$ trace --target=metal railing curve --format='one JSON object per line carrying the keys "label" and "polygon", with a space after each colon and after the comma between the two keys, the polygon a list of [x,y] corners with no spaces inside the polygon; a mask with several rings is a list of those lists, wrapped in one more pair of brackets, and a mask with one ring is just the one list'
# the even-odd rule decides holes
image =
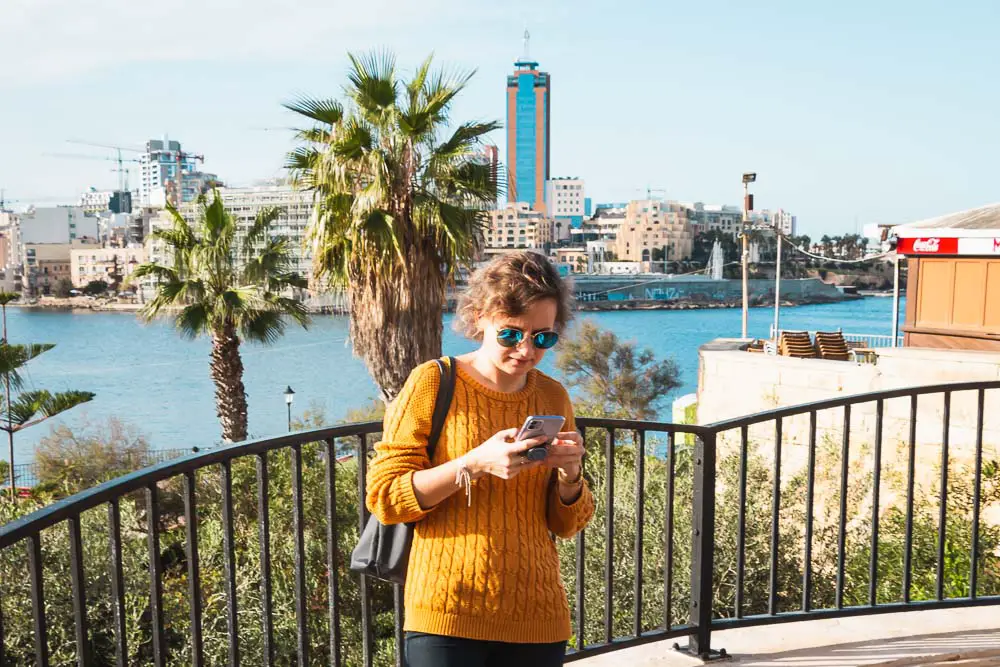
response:
{"label": "metal railing curve", "polygon": [[[728,628],[910,610],[999,604],[1000,590],[983,591],[980,579],[1000,580],[1000,556],[983,552],[984,435],[1000,435],[996,415],[987,414],[987,397],[1000,396],[1000,381],[928,385],[846,396],[700,425],[580,417],[577,422],[588,443],[587,475],[598,500],[599,517],[563,551],[574,630],[567,661],[649,642],[687,637],[689,652],[710,657],[712,632]],[[265,664],[380,664],[390,659],[402,665],[402,592],[348,573],[343,542],[367,521],[364,497],[366,465],[347,464],[367,460],[381,423],[367,422],[301,432],[210,449],[142,469],[73,495],[0,527],[0,664],[53,664],[52,622],[72,625],[73,660],[80,664],[127,663],[138,655],[159,666],[180,650],[196,665],[207,664],[202,566],[209,561],[222,564],[222,602],[211,609],[225,618],[225,660],[232,664],[257,651]],[[900,572],[887,572],[879,524],[890,505],[880,495],[885,455],[886,405],[907,400],[905,415],[893,417],[907,424],[905,479],[899,510],[903,528]],[[915,551],[915,534],[926,517],[915,509],[922,463],[931,453],[940,461],[935,492],[939,497],[932,563]],[[958,566],[946,559],[950,523],[948,495],[956,483],[972,504],[960,521],[968,521],[968,561]],[[848,527],[863,524],[868,552],[866,594],[847,581]],[[817,543],[816,495],[823,476],[835,481],[829,493],[837,502],[833,544]],[[135,535],[122,529],[124,508],[134,509],[145,534],[142,592],[135,590]],[[104,508],[107,572],[94,573],[90,516]],[[960,479],[948,476],[959,433],[970,434],[972,473]],[[794,477],[802,478],[802,531],[782,523]],[[841,426],[827,456],[818,454],[820,416],[833,412]],[[128,643],[135,634],[127,607],[144,598],[149,627],[139,647]],[[276,552],[288,546],[295,556],[289,592],[276,584]],[[53,570],[69,573],[68,601],[46,597]],[[210,555],[201,523],[208,508],[222,535]],[[859,518],[850,498],[860,483],[870,516]],[[288,502],[292,528],[275,523],[276,504]],[[900,577],[898,599],[886,600],[885,577]],[[177,604],[185,605],[183,625],[164,627]],[[800,470],[789,470],[789,447],[805,452]],[[251,615],[245,606],[247,580],[253,580],[255,606]],[[940,421],[939,437],[925,438],[922,423]],[[358,524],[337,521],[349,499]],[[874,424],[861,444],[855,421]],[[65,552],[47,548],[50,535],[69,546]],[[751,500],[771,506],[768,517],[750,508]],[[918,408],[931,398],[942,407],[930,414]],[[73,622],[53,616],[63,602]],[[246,558],[248,531],[253,532],[253,558]],[[871,465],[860,476],[853,465],[866,459]],[[289,594],[289,604],[275,607],[274,597]],[[291,544],[276,544],[278,527]],[[822,556],[829,567],[821,572],[815,561]],[[163,553],[167,542],[183,554]],[[198,485],[211,470],[211,485]],[[716,532],[728,520],[733,531]],[[187,596],[176,596],[181,581]]]}

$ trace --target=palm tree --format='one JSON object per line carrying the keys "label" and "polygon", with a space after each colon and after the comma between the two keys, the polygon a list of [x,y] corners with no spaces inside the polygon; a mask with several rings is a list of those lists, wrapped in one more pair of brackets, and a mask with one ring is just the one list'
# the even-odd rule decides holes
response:
{"label": "palm tree", "polygon": [[272,344],[284,333],[288,317],[305,327],[308,319],[305,305],[288,295],[292,288],[306,288],[306,279],[291,271],[290,249],[286,238],[269,235],[271,225],[281,212],[275,208],[262,210],[247,230],[238,229],[234,218],[225,209],[217,191],[211,204],[201,197],[197,222],[193,226],[173,207],[167,207],[173,221],[172,228],[153,231],[150,238],[164,242],[169,256],[168,264],[145,263],[136,268],[129,281],[149,276],[158,280],[155,297],[145,305],[140,315],[148,322],[169,308],[178,308],[171,314],[179,334],[190,339],[208,333],[212,343],[210,370],[215,386],[216,405],[224,441],[237,442],[247,438],[247,407],[240,347],[242,340]]}
{"label": "palm tree", "polygon": [[15,399],[11,395],[11,388],[19,390],[23,388],[23,379],[20,371],[31,360],[54,347],[54,344],[9,344],[5,337],[0,343],[0,373],[3,377],[6,391],[2,405],[2,418],[0,429],[8,434],[9,458],[9,475],[11,498],[16,498],[16,483],[14,469],[14,434],[24,429],[42,422],[85,402],[92,400],[95,394],[89,392],[72,390],[53,394],[45,390],[22,391]]}
{"label": "palm tree", "polygon": [[19,294],[11,292],[0,292],[0,309],[2,309],[2,340],[7,341],[7,323],[6,310],[9,303],[19,298]]}
{"label": "palm tree", "polygon": [[829,256],[831,248],[833,241],[829,235],[824,234],[820,241],[823,251],[825,255]]}
{"label": "palm tree", "polygon": [[401,79],[392,55],[375,53],[364,57],[349,56],[351,66],[345,101],[303,99],[285,106],[314,124],[297,135],[302,144],[288,156],[288,166],[298,186],[312,192],[316,208],[307,235],[312,248],[315,278],[346,289],[353,351],[363,359],[386,402],[397,394],[414,366],[440,354],[446,284],[456,269],[469,264],[474,258],[489,209],[497,202],[497,176],[486,161],[479,158],[484,136],[500,127],[496,122],[464,122],[448,132],[450,106],[472,75],[431,72],[431,58],[426,59],[409,80]]}
{"label": "palm tree", "polygon": [[[6,346],[7,342],[7,319],[6,312],[8,304],[17,299],[19,295],[12,292],[0,292],[0,309],[2,309],[2,339],[0,339],[0,345]],[[12,498],[14,497],[15,490],[12,423],[8,420],[9,449],[10,483]],[[11,381],[10,374],[4,373],[4,405],[10,405],[11,401]]]}

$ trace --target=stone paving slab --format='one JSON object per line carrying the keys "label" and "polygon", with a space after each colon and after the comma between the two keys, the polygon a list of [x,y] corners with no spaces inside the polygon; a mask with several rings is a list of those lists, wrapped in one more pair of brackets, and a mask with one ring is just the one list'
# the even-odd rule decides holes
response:
{"label": "stone paving slab", "polygon": [[[922,658],[908,663],[915,665],[935,663],[926,659],[947,654],[1000,650],[1000,606],[984,606],[976,608],[911,612],[844,619],[831,619],[749,628],[713,633],[713,647],[726,649],[731,658],[720,665],[737,663],[749,667],[834,667],[873,666],[907,658]],[[623,665],[630,667],[688,667],[702,662],[671,650],[673,641],[665,641],[579,661],[573,664],[583,667],[609,667]],[[957,665],[978,663],[953,662]],[[977,664],[999,664],[991,661]]]}

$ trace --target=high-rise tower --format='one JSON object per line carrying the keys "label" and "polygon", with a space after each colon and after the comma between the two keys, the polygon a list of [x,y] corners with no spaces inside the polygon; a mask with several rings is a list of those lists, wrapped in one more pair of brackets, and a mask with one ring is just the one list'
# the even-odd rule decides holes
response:
{"label": "high-rise tower", "polygon": [[521,58],[515,63],[516,71],[507,77],[507,134],[508,202],[526,202],[535,210],[546,212],[545,183],[549,179],[550,159],[550,108],[551,90],[549,73],[538,71],[538,63],[529,59],[529,34],[527,29],[524,34],[524,51]]}

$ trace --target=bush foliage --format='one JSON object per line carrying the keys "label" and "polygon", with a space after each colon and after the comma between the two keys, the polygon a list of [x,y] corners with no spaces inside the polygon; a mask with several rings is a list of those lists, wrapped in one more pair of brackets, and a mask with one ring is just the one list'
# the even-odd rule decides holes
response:
{"label": "bush foliage", "polygon": [[[597,501],[597,512],[584,537],[583,582],[586,644],[603,642],[605,600],[611,600],[612,637],[634,633],[636,542],[641,525],[640,629],[687,623],[690,599],[694,449],[689,441],[618,431],[612,448],[604,429],[588,429],[586,474]],[[273,600],[275,665],[296,662],[295,535],[293,527],[292,450],[286,449],[261,457],[244,457],[231,463],[236,594],[239,648],[244,664],[263,663],[260,520],[258,512],[258,466],[266,461],[269,483],[270,570]],[[327,566],[327,444],[301,446],[306,602],[311,665],[330,665],[329,610],[330,571]],[[212,466],[195,475],[205,664],[226,664],[229,647],[221,467]],[[357,436],[334,442],[336,582],[341,656],[345,665],[363,665],[360,580],[345,567],[359,532]],[[144,446],[142,438],[123,431],[99,436],[56,431],[46,449],[52,462],[52,484],[27,501],[0,504],[0,522],[6,523],[37,509],[52,499],[103,479],[101,465],[128,467],[128,453]],[[181,477],[158,485],[164,622],[169,665],[190,665],[190,607]],[[747,450],[743,614],[768,611],[773,474],[770,443],[751,441]],[[143,493],[120,500],[129,665],[151,662],[147,516]],[[812,567],[812,608],[832,608],[836,601],[840,453],[837,445],[822,442],[817,446]],[[107,510],[103,505],[81,516],[90,650],[96,665],[115,662]],[[718,452],[713,613],[719,618],[735,614],[741,455],[728,449]],[[797,610],[801,606],[806,502],[805,472],[782,476],[775,596],[779,612]],[[872,524],[872,474],[861,461],[866,448],[858,446],[848,486],[844,605],[868,603]],[[71,665],[75,657],[68,532],[63,524],[43,532],[44,579],[52,665]],[[901,601],[906,524],[900,475],[890,473],[888,464],[881,481],[876,592],[877,603]],[[0,552],[5,647],[10,664],[31,664],[34,656],[26,551],[23,542]],[[969,594],[972,506],[970,472],[957,464],[950,472],[945,537],[944,596],[961,598]],[[939,500],[933,489],[917,488],[913,513],[912,600],[935,599]],[[394,664],[393,590],[377,581],[369,586],[376,665]],[[1000,528],[984,519],[980,526],[978,594],[1000,594]],[[618,392],[614,401],[591,395],[580,396],[580,416],[600,417],[636,409],[634,392]],[[994,461],[983,466],[982,515],[1000,507],[1000,471]],[[576,606],[576,541],[557,543],[570,605]],[[610,596],[605,589],[607,520],[614,523]],[[295,427],[322,427],[326,416],[313,408]],[[641,464],[644,480],[642,505],[637,504],[636,482]],[[669,595],[663,595],[667,557],[672,565]],[[379,414],[371,405],[352,415],[354,420]],[[614,456],[613,474],[608,475],[608,453]],[[71,463],[60,473],[59,460]]]}

